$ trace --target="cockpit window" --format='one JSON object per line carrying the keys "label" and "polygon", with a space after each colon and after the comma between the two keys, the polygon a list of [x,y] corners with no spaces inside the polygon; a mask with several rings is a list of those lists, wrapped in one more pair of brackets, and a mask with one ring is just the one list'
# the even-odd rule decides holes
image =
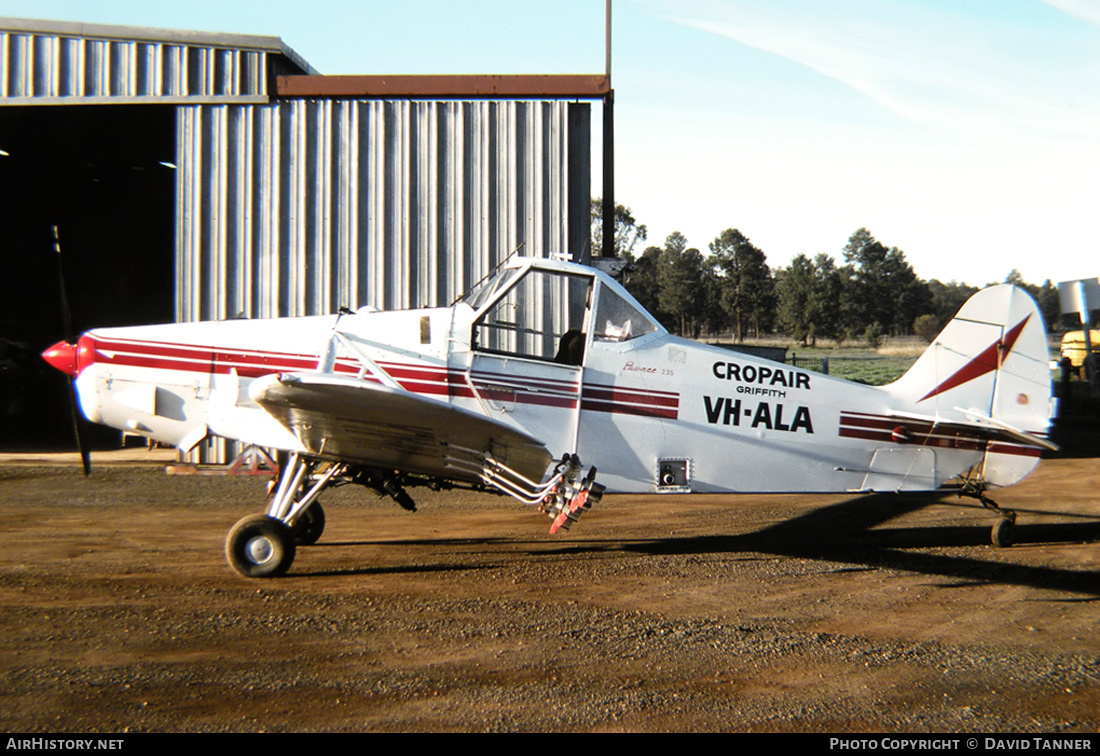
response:
{"label": "cockpit window", "polygon": [[[474,323],[473,346],[477,350],[577,365],[582,361],[592,283],[591,277],[534,269],[529,271]],[[483,303],[490,297],[478,294],[474,300]],[[495,285],[492,292],[499,292],[504,286]]]}
{"label": "cockpit window", "polygon": [[598,341],[613,342],[628,341],[658,330],[656,324],[641,310],[620,295],[608,285],[602,285],[600,291],[598,305],[594,325],[594,336]]}

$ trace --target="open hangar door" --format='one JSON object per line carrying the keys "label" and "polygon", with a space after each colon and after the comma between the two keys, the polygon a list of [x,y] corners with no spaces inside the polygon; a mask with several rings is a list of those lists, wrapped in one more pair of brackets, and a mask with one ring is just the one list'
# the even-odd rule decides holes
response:
{"label": "open hangar door", "polygon": [[[75,449],[66,378],[38,356],[50,345],[94,327],[174,321],[175,107],[165,105],[0,107],[0,261],[0,450],[12,451]],[[64,333],[58,263],[51,229],[57,226],[74,333]],[[85,423],[81,430],[92,448],[118,447],[119,432]]]}

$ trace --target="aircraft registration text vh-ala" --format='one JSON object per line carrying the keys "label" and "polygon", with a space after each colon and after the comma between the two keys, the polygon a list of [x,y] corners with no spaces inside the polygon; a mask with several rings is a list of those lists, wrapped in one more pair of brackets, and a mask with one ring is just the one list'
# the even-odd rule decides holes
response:
{"label": "aircraft registration text vh-ala", "polygon": [[212,435],[289,453],[266,513],[245,517],[232,528],[226,543],[227,560],[241,575],[261,577],[286,573],[299,545],[316,542],[325,522],[318,496],[327,486],[346,481],[370,486],[412,509],[406,486],[488,485],[551,516],[551,532],[570,525],[607,490],[622,492],[820,492],[927,491],[958,484],[1000,515],[992,540],[1009,544],[1014,513],[998,508],[985,491],[1019,482],[1037,466],[1042,450],[1057,448],[1046,439],[1053,407],[1044,324],[1033,300],[1017,286],[993,286],[974,295],[909,371],[890,386],[872,387],[672,336],[618,283],[595,268],[555,260],[512,258],[450,307],[384,312],[369,307],[337,315],[261,320],[238,320],[100,329],[87,332],[74,345],[62,341],[43,354],[50,363],[71,375],[87,419],[188,450]]}

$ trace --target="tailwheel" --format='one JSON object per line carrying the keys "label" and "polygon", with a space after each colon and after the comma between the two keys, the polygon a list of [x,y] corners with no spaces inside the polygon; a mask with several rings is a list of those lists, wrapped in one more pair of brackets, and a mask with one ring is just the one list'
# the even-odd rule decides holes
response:
{"label": "tailwheel", "polygon": [[984,507],[998,515],[1000,520],[991,528],[991,543],[995,546],[1001,548],[1011,547],[1015,543],[1014,530],[1016,519],[1016,512],[1002,508],[993,500],[985,494],[985,484],[979,480],[966,479],[958,495],[977,498]]}
{"label": "tailwheel", "polygon": [[280,520],[265,514],[254,514],[241,519],[230,531],[226,541],[226,557],[231,567],[244,577],[272,577],[284,575],[293,562],[296,551],[295,538],[290,528]]}
{"label": "tailwheel", "polygon": [[1006,512],[1010,516],[1005,516],[1001,519],[992,527],[991,534],[991,540],[992,544],[998,547],[1003,548],[1011,547],[1015,541],[1014,536],[1015,516],[1015,512]]}
{"label": "tailwheel", "polygon": [[300,546],[314,545],[320,538],[324,531],[326,522],[324,510],[320,503],[315,502],[304,511],[291,529],[295,543]]}

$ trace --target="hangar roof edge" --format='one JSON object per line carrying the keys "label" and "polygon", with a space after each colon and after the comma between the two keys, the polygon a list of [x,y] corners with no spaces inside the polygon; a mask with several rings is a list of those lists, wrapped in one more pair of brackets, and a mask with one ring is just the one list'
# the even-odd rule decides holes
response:
{"label": "hangar roof edge", "polygon": [[581,75],[375,75],[279,76],[277,82],[279,97],[321,97],[439,99],[471,98],[486,99],[596,99],[604,97],[611,91],[607,77],[603,74]]}
{"label": "hangar roof edge", "polygon": [[0,17],[0,31],[34,34],[47,34],[94,39],[159,42],[230,48],[257,50],[281,54],[308,75],[318,75],[317,71],[300,55],[282,41],[279,37],[230,33],[124,26],[64,21]]}

